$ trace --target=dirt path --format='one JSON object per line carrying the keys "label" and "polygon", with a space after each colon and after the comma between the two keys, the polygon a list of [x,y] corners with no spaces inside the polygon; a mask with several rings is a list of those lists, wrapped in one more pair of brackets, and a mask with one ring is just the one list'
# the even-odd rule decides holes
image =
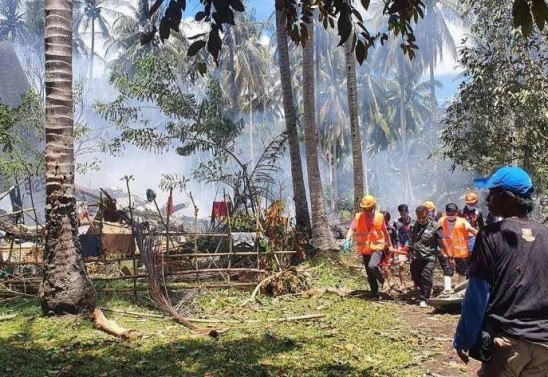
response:
{"label": "dirt path", "polygon": [[459,318],[458,314],[445,313],[436,311],[432,308],[422,309],[415,305],[410,305],[402,303],[400,306],[402,315],[406,320],[410,329],[418,334],[420,339],[424,339],[425,343],[433,347],[431,356],[423,362],[424,370],[431,371],[426,375],[433,376],[475,376],[480,366],[479,362],[473,360],[467,365],[461,362],[454,350],[452,346],[454,332]]}

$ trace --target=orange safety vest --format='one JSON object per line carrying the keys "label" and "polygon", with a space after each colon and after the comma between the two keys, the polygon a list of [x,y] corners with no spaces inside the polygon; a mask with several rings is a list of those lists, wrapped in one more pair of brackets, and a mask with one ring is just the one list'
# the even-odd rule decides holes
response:
{"label": "orange safety vest", "polygon": [[466,220],[462,218],[457,217],[451,234],[449,234],[449,222],[445,216],[440,222],[442,227],[444,240],[449,248],[452,252],[454,258],[465,259],[469,258],[468,239],[468,230],[466,226]]}
{"label": "orange safety vest", "polygon": [[375,212],[372,224],[368,222],[363,212],[361,212],[356,214],[354,222],[355,228],[355,237],[358,253],[366,255],[371,254],[375,251],[380,251],[384,250],[386,243],[383,230],[385,222],[384,217],[381,213]]}

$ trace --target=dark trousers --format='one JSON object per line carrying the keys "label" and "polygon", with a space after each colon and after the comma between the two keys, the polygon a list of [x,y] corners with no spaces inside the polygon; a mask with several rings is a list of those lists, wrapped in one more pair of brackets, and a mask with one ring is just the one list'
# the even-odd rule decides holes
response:
{"label": "dark trousers", "polygon": [[440,264],[443,271],[443,276],[454,276],[455,271],[462,276],[468,276],[468,263],[469,259],[455,258],[455,268],[451,265],[446,257],[440,255],[438,258]]}
{"label": "dark trousers", "polygon": [[411,261],[410,268],[411,276],[414,283],[419,287],[420,291],[420,296],[421,300],[429,300],[433,284],[433,273],[435,265],[435,261],[424,259],[414,259]]}
{"label": "dark trousers", "polygon": [[371,254],[367,255],[363,255],[363,264],[364,264],[372,296],[379,296],[379,282],[382,286],[385,280],[383,276],[381,268],[380,269],[379,264],[382,258],[382,251],[376,251]]}
{"label": "dark trousers", "polygon": [[440,264],[444,276],[451,276],[451,278],[454,274],[454,270],[452,266],[449,263],[448,259],[440,254],[438,257],[438,260]]}

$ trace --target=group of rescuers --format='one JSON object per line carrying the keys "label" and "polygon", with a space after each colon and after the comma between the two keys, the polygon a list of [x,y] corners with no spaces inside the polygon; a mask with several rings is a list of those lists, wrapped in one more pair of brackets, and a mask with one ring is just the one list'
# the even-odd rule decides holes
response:
{"label": "group of rescuers", "polygon": [[398,209],[400,216],[392,225],[390,215],[387,211],[376,212],[376,199],[371,195],[364,196],[359,205],[362,211],[356,214],[349,229],[343,244],[343,251],[349,251],[351,238],[355,239],[357,252],[362,255],[373,299],[380,299],[379,284],[382,285],[382,292],[388,292],[391,288],[391,265],[395,264],[399,267],[400,288],[405,288],[404,273],[406,262],[411,258],[410,267],[411,276],[415,285],[420,291],[420,307],[426,307],[432,291],[435,262],[439,261],[444,277],[444,294],[452,293],[452,278],[456,271],[459,277],[466,276],[470,255],[477,233],[484,225],[483,214],[477,207],[479,198],[476,192],[468,192],[465,197],[466,206],[460,213],[455,203],[448,203],[444,213],[436,213],[435,204],[429,200],[415,209],[416,221],[410,216],[408,204],[399,204]]}
{"label": "group of rescuers", "polygon": [[420,294],[420,307],[427,307],[433,286],[433,273],[436,261],[440,262],[444,277],[444,293],[452,292],[452,276],[456,273],[469,279],[453,344],[461,360],[467,364],[470,356],[483,362],[478,376],[548,376],[548,227],[527,218],[533,207],[532,201],[533,185],[530,177],[522,168],[509,166],[498,169],[491,177],[473,180],[477,188],[488,189],[487,204],[489,215],[484,224],[483,213],[477,208],[478,194],[471,191],[464,196],[466,205],[461,212],[453,202],[446,205],[444,214],[437,214],[433,202],[426,202],[415,209],[416,221],[411,218],[407,205],[403,204],[398,207],[400,218],[391,225],[389,214],[376,211],[376,199],[368,194],[360,202],[361,212],[356,214],[348,231],[342,249],[347,253],[354,238],[357,251],[362,256],[373,299],[380,299],[379,284],[384,292],[390,290],[390,266],[393,262],[400,268],[400,283],[404,287],[403,270],[409,256],[411,277]]}

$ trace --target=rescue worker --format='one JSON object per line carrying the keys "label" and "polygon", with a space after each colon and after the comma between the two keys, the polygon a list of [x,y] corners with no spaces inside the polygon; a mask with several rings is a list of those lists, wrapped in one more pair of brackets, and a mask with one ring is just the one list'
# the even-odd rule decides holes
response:
{"label": "rescue worker", "polygon": [[531,179],[525,171],[517,167],[505,167],[498,169],[489,179],[475,179],[477,188],[489,189],[487,200],[489,211],[494,216],[502,216],[504,220],[486,226],[479,232],[470,263],[470,277],[462,307],[461,315],[453,343],[459,357],[467,364],[470,356],[482,361],[482,367],[478,373],[479,377],[512,376],[547,376],[548,366],[548,227],[528,219],[528,215],[533,209],[532,195],[533,187]]}
{"label": "rescue worker", "polygon": [[383,286],[383,290],[387,291],[388,289],[379,264],[382,258],[382,253],[386,246],[392,248],[390,237],[387,230],[384,217],[381,213],[376,211],[376,199],[371,195],[366,195],[362,199],[359,205],[362,211],[356,214],[352,223],[347,233],[343,246],[343,251],[347,253],[350,249],[351,240],[354,234],[358,253],[362,255],[363,260],[371,292],[372,299],[380,299],[379,290],[379,283]]}
{"label": "rescue worker", "polygon": [[428,215],[431,219],[436,221],[439,220],[435,217],[437,217],[436,212],[436,207],[433,201],[425,201],[423,205],[424,206],[428,209]]}
{"label": "rescue worker", "polygon": [[[484,226],[484,220],[482,211],[477,207],[479,197],[476,192],[468,192],[465,196],[465,202],[466,204],[462,211],[461,216],[470,223],[470,225],[478,231]],[[469,237],[469,250],[472,251],[474,246],[475,241],[475,237]]]}
{"label": "rescue worker", "polygon": [[400,253],[394,255],[394,263],[398,266],[399,272],[400,288],[405,290],[406,286],[404,279],[404,272],[408,258],[406,253],[401,252],[409,246],[411,228],[414,222],[413,218],[409,214],[409,209],[407,204],[400,204],[398,207],[399,217],[394,224],[397,231],[398,241],[397,246],[400,251]]}
{"label": "rescue worker", "polygon": [[[387,242],[383,251],[383,256],[381,261],[379,265],[381,268],[386,282],[385,286],[387,286],[389,291],[392,287],[392,274],[391,267],[394,260],[398,255],[394,255]],[[391,214],[387,211],[381,211],[384,217],[388,233],[390,235],[391,245],[398,245],[398,235],[397,230],[391,222]]]}
{"label": "rescue worker", "polygon": [[468,221],[472,227],[473,227],[478,231],[482,229],[484,225],[484,220],[482,211],[477,207],[478,202],[479,198],[478,194],[474,192],[468,192],[465,196],[465,202],[466,204],[462,211],[462,217]]}
{"label": "rescue worker", "polygon": [[417,219],[412,228],[410,234],[410,245],[409,249],[412,260],[410,266],[412,280],[419,289],[420,293],[420,301],[419,306],[424,309],[428,306],[427,301],[430,297],[433,284],[433,273],[439,245],[441,246],[443,236],[442,229],[439,223],[429,218],[427,207],[421,205],[417,207],[415,211]]}
{"label": "rescue worker", "polygon": [[[444,282],[444,293],[451,293],[451,278],[454,273],[453,268],[450,264],[448,259],[440,252],[441,248],[440,245],[438,252],[438,261],[440,265],[443,274]],[[435,204],[431,201],[425,201],[423,205],[428,209],[428,217],[437,222],[442,216],[438,213],[437,215]]]}
{"label": "rescue worker", "polygon": [[443,236],[441,254],[447,261],[450,268],[444,271],[444,293],[450,293],[452,289],[452,277],[455,271],[461,276],[465,276],[467,272],[468,262],[470,254],[468,240],[470,236],[476,236],[477,232],[466,220],[458,216],[458,207],[453,202],[446,205],[446,211],[445,216],[440,219],[440,225],[442,226]]}

